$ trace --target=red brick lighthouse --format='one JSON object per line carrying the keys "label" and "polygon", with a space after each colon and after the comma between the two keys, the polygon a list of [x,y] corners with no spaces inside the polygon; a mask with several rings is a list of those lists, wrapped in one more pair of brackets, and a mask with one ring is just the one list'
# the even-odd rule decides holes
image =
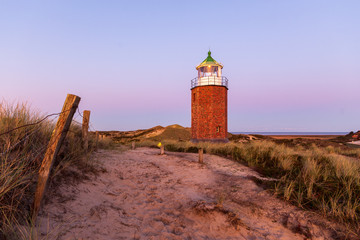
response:
{"label": "red brick lighthouse", "polygon": [[222,71],[223,65],[214,60],[211,56],[210,50],[206,59],[195,68],[198,70],[198,76],[191,81],[191,109],[192,119],[191,123],[192,141],[195,142],[203,141],[222,142],[228,142],[227,135],[227,102],[228,80],[226,77],[222,76]]}

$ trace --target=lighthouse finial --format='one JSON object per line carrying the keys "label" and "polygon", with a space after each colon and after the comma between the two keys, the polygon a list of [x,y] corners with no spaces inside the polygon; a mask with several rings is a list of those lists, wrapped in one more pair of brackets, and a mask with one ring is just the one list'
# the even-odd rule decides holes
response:
{"label": "lighthouse finial", "polygon": [[208,56],[211,56],[211,53],[210,48],[209,46]]}

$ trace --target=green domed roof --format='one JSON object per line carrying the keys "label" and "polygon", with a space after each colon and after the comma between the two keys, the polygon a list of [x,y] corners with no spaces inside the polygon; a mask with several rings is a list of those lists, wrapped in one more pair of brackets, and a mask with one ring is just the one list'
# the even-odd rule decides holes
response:
{"label": "green domed roof", "polygon": [[197,69],[203,66],[207,66],[211,65],[220,66],[222,69],[223,67],[224,66],[220,63],[219,63],[213,59],[211,55],[211,51],[209,49],[207,58],[196,67],[196,69]]}

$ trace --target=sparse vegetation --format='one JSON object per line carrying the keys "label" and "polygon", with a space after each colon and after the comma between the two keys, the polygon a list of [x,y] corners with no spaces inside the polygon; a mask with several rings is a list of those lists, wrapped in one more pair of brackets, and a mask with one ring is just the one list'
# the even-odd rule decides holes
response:
{"label": "sparse vegetation", "polygon": [[[343,148],[330,146],[323,148],[312,145],[307,148],[300,146],[289,147],[284,144],[278,144],[268,140],[250,141],[247,143],[236,143],[232,142],[224,144],[200,143],[196,144],[189,142],[181,142],[168,140],[164,140],[165,147],[166,151],[197,152],[199,148],[203,148],[205,152],[230,158],[245,163],[249,166],[254,168],[265,176],[278,179],[278,181],[261,182],[273,190],[276,195],[300,207],[307,209],[316,210],[324,214],[325,216],[334,218],[341,222],[353,225],[357,229],[359,228],[360,208],[360,149]],[[144,140],[137,145],[143,146],[156,147],[157,142],[154,141]]]}
{"label": "sparse vegetation", "polygon": [[106,138],[102,138],[98,140],[98,148],[103,149],[112,149],[116,148],[117,144],[109,137],[104,137]]}
{"label": "sparse vegetation", "polygon": [[[38,121],[44,117],[40,114],[32,111],[27,104],[8,104],[4,102],[0,102],[0,134],[16,128],[7,134],[0,135],[0,239],[6,237],[8,239],[28,239],[23,236],[25,231],[19,231],[24,226],[31,226],[28,220],[37,180],[37,175],[42,159],[50,138],[54,123],[51,119],[47,119],[39,124],[29,125]],[[81,139],[81,128],[76,125],[72,125],[63,145],[53,169],[53,176],[57,175],[71,163],[78,160],[84,153],[80,143]],[[24,125],[28,126],[16,129]]]}
{"label": "sparse vegetation", "polygon": [[[231,135],[232,142],[224,144],[202,143],[195,144],[190,142],[190,129],[175,125],[164,128],[159,126],[149,130],[141,130],[128,133],[124,132],[117,132],[99,140],[99,148],[115,148],[114,141],[128,144],[135,140],[137,146],[157,147],[159,140],[163,143],[167,151],[173,151],[197,153],[199,148],[203,148],[204,152],[229,158],[244,163],[260,172],[264,176],[277,179],[277,181],[264,181],[259,183],[265,185],[278,196],[300,207],[317,211],[328,217],[334,218],[341,222],[352,225],[354,230],[360,228],[360,149],[350,148],[340,143],[296,139],[276,141],[268,137],[241,135]],[[5,234],[10,239],[19,237],[13,235],[15,229],[21,228],[24,223],[29,219],[29,212],[32,202],[37,179],[37,172],[50,137],[54,124],[50,119],[38,124],[28,126],[0,136],[0,237]],[[53,180],[67,169],[69,165],[76,165],[91,172],[95,169],[78,161],[85,152],[81,148],[81,131],[80,126],[73,125],[70,130],[60,153],[59,158],[53,169]],[[42,116],[31,111],[26,104],[9,105],[5,103],[0,103],[0,133],[31,123],[37,122]],[[93,145],[94,141],[90,139],[89,146]],[[73,164],[76,160],[78,164]]]}

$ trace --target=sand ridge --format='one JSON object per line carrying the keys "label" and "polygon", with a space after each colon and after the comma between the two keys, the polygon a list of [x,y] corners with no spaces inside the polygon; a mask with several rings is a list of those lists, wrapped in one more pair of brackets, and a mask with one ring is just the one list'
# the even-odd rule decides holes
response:
{"label": "sand ridge", "polygon": [[286,239],[292,240],[301,239],[340,239],[335,230],[335,225],[309,212],[303,211],[276,198],[253,182],[252,178],[261,178],[258,173],[236,162],[221,157],[205,154],[205,164],[197,164],[197,154],[168,152],[161,156],[158,149],[139,148],[126,151],[104,150],[94,153],[93,157],[99,160],[106,171],[97,176],[76,185],[61,185],[58,190],[59,196],[55,198],[43,208],[38,219],[40,234],[55,239],[177,239]]}

